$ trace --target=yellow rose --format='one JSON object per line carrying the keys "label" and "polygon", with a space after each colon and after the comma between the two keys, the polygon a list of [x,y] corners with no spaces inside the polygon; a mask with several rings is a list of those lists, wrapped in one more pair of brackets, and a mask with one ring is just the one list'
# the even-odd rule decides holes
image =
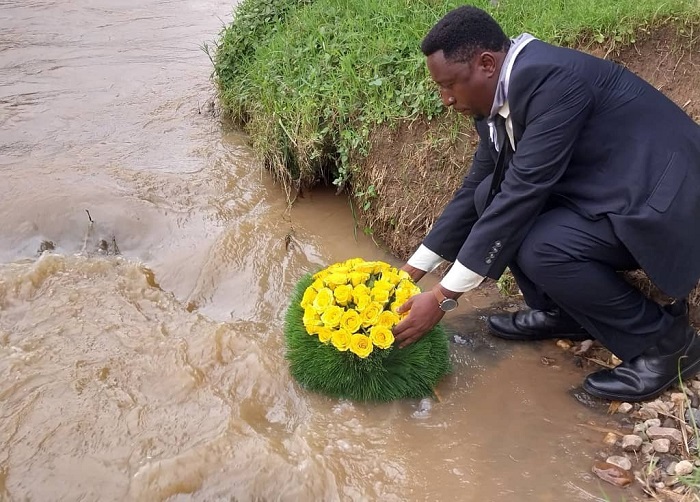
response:
{"label": "yellow rose", "polygon": [[301,307],[305,309],[310,306],[313,302],[316,296],[317,291],[310,287],[305,290],[302,300],[300,303]]}
{"label": "yellow rose", "polygon": [[365,272],[351,271],[348,275],[350,281],[353,286],[357,286],[362,284],[370,278],[370,274]]}
{"label": "yellow rose", "polygon": [[411,277],[409,273],[403,270],[398,270],[398,274],[400,278],[400,279],[405,280],[412,281]]}
{"label": "yellow rose", "polygon": [[400,282],[400,278],[398,273],[393,269],[391,270],[386,270],[382,271],[381,277],[381,281],[391,283],[389,284],[395,285]]}
{"label": "yellow rose", "polygon": [[386,311],[381,312],[377,320],[376,325],[390,329],[400,321],[399,317],[393,312],[384,310]]}
{"label": "yellow rose", "polygon": [[339,326],[341,320],[344,312],[343,308],[336,305],[331,305],[321,316],[321,320],[325,327],[331,328],[335,328]]}
{"label": "yellow rose", "polygon": [[352,286],[348,285],[341,285],[336,287],[333,293],[337,304],[345,307],[352,298],[352,290],[353,292]]}
{"label": "yellow rose", "polygon": [[331,306],[335,305],[334,299],[334,295],[332,290],[328,288],[322,288],[317,294],[313,302],[313,307],[317,312],[322,313],[328,309]]}
{"label": "yellow rose", "polygon": [[341,328],[332,332],[331,342],[336,349],[340,351],[347,351],[350,346],[352,334],[346,330]]}
{"label": "yellow rose", "polygon": [[383,279],[378,279],[380,280],[375,281],[372,287],[373,291],[374,289],[390,291],[396,286],[394,284],[390,282]]}
{"label": "yellow rose", "polygon": [[353,258],[346,260],[343,264],[343,265],[349,268],[353,268],[357,265],[365,262],[363,261],[366,261],[361,258]]}
{"label": "yellow rose", "polygon": [[386,349],[390,347],[394,342],[394,338],[393,334],[391,330],[385,327],[381,326],[374,326],[370,331],[370,338],[373,344],[378,347],[382,349]]}
{"label": "yellow rose", "polygon": [[308,332],[310,326],[318,326],[322,325],[321,319],[318,313],[315,309],[311,307],[307,307],[304,311],[304,313],[302,321]]}
{"label": "yellow rose", "polygon": [[359,272],[370,274],[374,273],[376,263],[374,262],[362,262],[364,263],[359,263],[354,266],[354,271]]}
{"label": "yellow rose", "polygon": [[321,289],[325,287],[322,279],[317,279],[310,285],[310,289],[311,288],[318,292]]}
{"label": "yellow rose", "polygon": [[311,277],[316,280],[322,280],[328,275],[328,271],[329,270],[325,269],[318,272]]}
{"label": "yellow rose", "polygon": [[397,302],[404,303],[411,297],[410,292],[405,289],[401,289],[403,290],[398,290],[395,292],[394,301]]}
{"label": "yellow rose", "polygon": [[378,288],[373,288],[371,293],[371,297],[373,302],[377,302],[383,305],[389,300],[390,296],[390,291],[384,289]]}
{"label": "yellow rose", "polygon": [[371,289],[364,284],[360,284],[356,286],[354,286],[352,293],[354,302],[357,303],[357,297],[362,296],[369,296],[371,293]]}
{"label": "yellow rose", "polygon": [[392,269],[391,265],[385,262],[380,261],[376,261],[375,263],[374,261],[374,268],[373,272],[374,274],[378,274]]}
{"label": "yellow rose", "polygon": [[371,326],[375,324],[379,316],[383,310],[382,304],[376,302],[372,302],[361,312],[362,322],[362,326],[367,327]]}
{"label": "yellow rose", "polygon": [[360,327],[362,323],[362,319],[359,313],[352,309],[348,309],[343,315],[340,322],[341,329],[345,329],[351,333],[356,332]]}
{"label": "yellow rose", "polygon": [[334,289],[338,286],[347,284],[348,280],[346,273],[333,273],[324,278],[324,282],[329,289]]}
{"label": "yellow rose", "polygon": [[363,312],[366,308],[371,302],[371,298],[368,293],[367,295],[357,296],[359,297],[354,297],[355,309],[359,312]]}
{"label": "yellow rose", "polygon": [[371,353],[373,349],[373,345],[371,339],[365,335],[361,334],[354,334],[351,336],[350,347],[350,351],[357,355],[357,356],[361,358],[365,358]]}
{"label": "yellow rose", "polygon": [[334,331],[329,328],[325,327],[321,327],[318,331],[318,335],[319,341],[325,344],[327,344],[331,339]]}

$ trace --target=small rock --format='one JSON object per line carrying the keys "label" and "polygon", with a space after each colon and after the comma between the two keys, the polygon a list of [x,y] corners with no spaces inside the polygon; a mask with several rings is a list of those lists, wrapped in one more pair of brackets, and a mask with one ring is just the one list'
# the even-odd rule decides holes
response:
{"label": "small rock", "polygon": [[[696,408],[690,408],[686,410],[685,417],[685,418],[688,423],[692,423],[694,418],[695,424],[700,425],[700,409]],[[692,413],[692,417],[691,419],[691,415]]]}
{"label": "small rock", "polygon": [[671,396],[671,401],[674,403],[684,402],[688,399],[685,393],[672,393]]}
{"label": "small rock", "polygon": [[630,470],[632,466],[631,461],[627,457],[621,456],[611,456],[607,458],[606,462],[613,465],[617,466],[626,471]]}
{"label": "small rock", "polygon": [[592,468],[592,472],[605,481],[619,487],[624,487],[630,484],[634,480],[632,473],[617,466],[606,462],[596,461]]}
{"label": "small rock", "polygon": [[691,407],[696,408],[700,407],[700,396],[696,395],[698,394],[693,394],[690,399],[690,403]]}
{"label": "small rock", "polygon": [[660,439],[654,439],[652,442],[653,450],[659,453],[668,453],[670,449],[670,445],[671,443],[669,439],[662,438]]}
{"label": "small rock", "polygon": [[655,488],[659,490],[663,489],[666,487],[664,482],[659,481],[661,482],[656,482],[654,485]]}
{"label": "small rock", "polygon": [[675,467],[675,474],[678,476],[684,476],[688,475],[692,473],[694,469],[693,463],[687,460],[681,460]]}
{"label": "small rock", "polygon": [[617,435],[613,433],[609,432],[605,436],[603,440],[603,443],[607,445],[612,446],[616,444],[617,442]]}
{"label": "small rock", "polygon": [[665,479],[664,483],[666,487],[671,487],[678,483],[678,478],[675,476],[670,476],[666,479]]}
{"label": "small rock", "polygon": [[691,381],[691,387],[696,390],[700,390],[700,380],[699,380],[696,379]]}
{"label": "small rock", "polygon": [[652,453],[650,452],[654,451],[654,448],[652,444],[647,442],[648,443],[643,443],[643,444],[641,448],[641,452],[646,455]]}
{"label": "small rock", "polygon": [[683,437],[680,431],[674,428],[664,427],[649,427],[646,432],[649,438],[653,440],[660,439],[664,438],[675,443],[682,443]]}
{"label": "small rock", "polygon": [[672,418],[669,417],[665,419],[662,424],[662,427],[667,428],[674,428],[676,425],[676,421]]}
{"label": "small rock", "polygon": [[582,342],[579,345],[574,351],[574,354],[579,356],[583,355],[588,352],[591,348],[594,342],[594,341],[589,339]]}
{"label": "small rock", "polygon": [[651,408],[647,405],[643,405],[638,412],[639,417],[643,420],[649,419],[653,419],[658,418],[658,411],[655,409]]}
{"label": "small rock", "polygon": [[622,413],[624,414],[628,413],[633,409],[633,405],[629,403],[625,402],[624,402],[619,405],[619,406],[617,410],[618,413]]}
{"label": "small rock", "polygon": [[652,418],[654,419],[649,419],[644,422],[645,428],[645,430],[651,427],[660,427],[661,425],[661,420],[657,418]]}
{"label": "small rock", "polygon": [[623,451],[627,452],[631,452],[638,451],[642,445],[643,441],[641,437],[635,434],[630,434],[632,435],[627,435],[623,436],[622,441],[622,447]]}
{"label": "small rock", "polygon": [[666,469],[666,473],[670,476],[672,476],[676,474],[675,467],[676,469],[677,462],[673,461],[675,462],[671,462]]}
{"label": "small rock", "polygon": [[633,431],[635,435],[636,434],[645,433],[647,428],[645,424],[644,422],[635,424]]}
{"label": "small rock", "polygon": [[556,342],[556,345],[564,350],[569,350],[572,346],[572,342],[571,342],[567,340],[561,339]]}

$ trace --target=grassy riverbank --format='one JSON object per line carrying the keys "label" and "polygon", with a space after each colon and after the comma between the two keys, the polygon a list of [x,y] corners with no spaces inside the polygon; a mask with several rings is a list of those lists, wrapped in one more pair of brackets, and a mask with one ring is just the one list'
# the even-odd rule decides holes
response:
{"label": "grassy riverbank", "polygon": [[[244,0],[237,9],[234,21],[222,34],[214,57],[216,74],[223,108],[250,133],[255,148],[266,164],[287,185],[308,186],[322,180],[344,187],[362,167],[362,162],[371,148],[370,134],[380,125],[394,127],[401,122],[419,119],[430,121],[444,112],[429,80],[419,45],[423,36],[444,13],[463,2],[424,0]],[[566,45],[601,44],[608,50],[633,41],[637,35],[671,19],[683,21],[694,18],[698,10],[697,0],[581,0],[574,2],[552,2],[548,0],[502,1],[497,8],[482,0],[474,3],[491,12],[510,35],[526,31],[542,39]],[[355,186],[355,193],[379,195],[369,187]]]}

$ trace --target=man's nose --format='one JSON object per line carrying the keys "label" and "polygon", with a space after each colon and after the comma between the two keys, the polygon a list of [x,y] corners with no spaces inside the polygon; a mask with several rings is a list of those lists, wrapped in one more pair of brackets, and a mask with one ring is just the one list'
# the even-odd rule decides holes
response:
{"label": "man's nose", "polygon": [[441,92],[441,99],[445,107],[449,107],[455,104],[455,98],[452,96],[450,96],[443,92]]}

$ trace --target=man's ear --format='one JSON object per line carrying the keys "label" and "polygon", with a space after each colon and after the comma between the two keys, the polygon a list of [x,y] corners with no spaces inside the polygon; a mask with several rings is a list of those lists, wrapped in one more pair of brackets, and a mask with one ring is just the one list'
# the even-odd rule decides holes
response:
{"label": "man's ear", "polygon": [[493,53],[489,52],[481,52],[477,57],[477,64],[478,68],[482,71],[487,78],[491,78],[496,75],[497,65],[497,59]]}

